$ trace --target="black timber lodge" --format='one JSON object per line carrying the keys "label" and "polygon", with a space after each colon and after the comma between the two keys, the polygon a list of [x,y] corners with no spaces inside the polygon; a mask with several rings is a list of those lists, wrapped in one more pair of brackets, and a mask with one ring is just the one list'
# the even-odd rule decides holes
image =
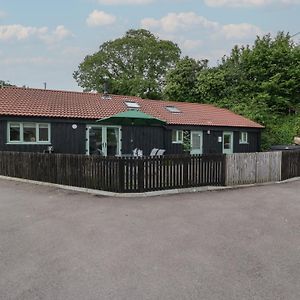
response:
{"label": "black timber lodge", "polygon": [[[51,150],[56,153],[83,154],[91,155],[96,153],[106,156],[119,156],[131,154],[132,150],[137,148],[142,150],[144,155],[150,155],[152,148],[164,149],[166,154],[180,154],[186,152],[192,154],[228,154],[242,152],[256,152],[260,150],[260,139],[263,126],[225,109],[218,108],[212,105],[182,102],[176,102],[142,99],[138,97],[115,95],[105,95],[94,93],[76,92],[10,87],[0,88],[0,151],[37,152],[45,152]],[[146,125],[136,124],[101,124],[98,121],[129,110],[137,110],[165,122],[162,124]]]}

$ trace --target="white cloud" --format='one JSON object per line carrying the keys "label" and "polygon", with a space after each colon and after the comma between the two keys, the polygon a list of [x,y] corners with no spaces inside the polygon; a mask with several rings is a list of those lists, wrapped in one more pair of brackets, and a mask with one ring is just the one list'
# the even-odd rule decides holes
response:
{"label": "white cloud", "polygon": [[18,24],[13,24],[11,25],[4,25],[0,26],[0,41],[13,40],[25,40],[34,37],[38,38],[43,41],[47,43],[53,43],[61,41],[67,37],[72,35],[72,33],[62,25],[57,26],[55,30],[50,33],[48,27],[35,27],[25,26]]}
{"label": "white cloud", "polygon": [[86,20],[87,25],[91,27],[100,26],[104,26],[113,24],[116,20],[116,17],[103,11],[94,10],[88,17]]}
{"label": "white cloud", "polygon": [[40,37],[42,40],[48,44],[53,44],[61,41],[68,37],[73,36],[72,32],[66,28],[62,25],[58,25],[55,30],[54,29],[51,33],[42,35]]}
{"label": "white cloud", "polygon": [[217,22],[211,21],[204,17],[191,12],[186,13],[182,12],[183,13],[170,13],[160,19],[148,18],[142,19],[141,22],[142,27],[148,29],[158,31],[160,36],[167,36],[172,33],[177,38],[185,36],[185,40],[180,42],[187,48],[191,48],[194,46],[199,46],[203,40],[191,39],[187,37],[192,32],[194,37],[196,33],[209,35],[209,36],[234,40],[242,40],[262,34],[264,32],[257,26],[249,23],[231,24],[225,24],[223,25]]}
{"label": "white cloud", "polygon": [[300,4],[300,0],[204,0],[204,1],[208,6],[215,7],[227,6],[232,7],[257,7],[269,5],[280,4],[287,5],[296,4]]}
{"label": "white cloud", "polygon": [[41,28],[33,27],[29,27],[23,26],[19,24],[14,24],[12,25],[4,25],[0,26],[0,40],[9,40],[13,39],[22,40],[26,39],[32,36],[39,36],[44,34],[48,31],[48,27],[39,27]]}
{"label": "white cloud", "polygon": [[223,24],[208,19],[192,12],[182,12],[180,13],[170,13],[160,19],[150,18],[142,19],[141,22],[142,27],[150,30],[163,39],[171,40],[179,45],[183,52],[183,55],[187,55],[199,59],[209,59],[215,62],[224,55],[230,53],[230,49],[235,45],[240,45],[251,44],[255,40],[256,36],[264,34],[264,31],[257,26],[249,23],[231,24]]}
{"label": "white cloud", "polygon": [[72,35],[71,31],[70,31],[67,29],[62,25],[58,25],[55,30],[54,29],[53,35],[56,39],[60,41],[61,40],[62,40],[67,37]]}
{"label": "white cloud", "polygon": [[242,23],[240,24],[231,24],[223,25],[221,29],[218,34],[218,35],[223,36],[227,39],[234,40],[242,40],[247,39],[250,37],[255,37],[255,36],[263,34],[263,31],[258,27],[254,25],[246,23]]}
{"label": "white cloud", "polygon": [[164,17],[160,19],[146,18],[141,21],[141,25],[145,28],[160,28],[166,32],[174,32],[178,30],[188,30],[192,27],[198,26],[204,28],[216,28],[219,24],[216,22],[210,21],[204,17],[200,16],[193,12],[183,12],[181,13],[170,13]]}
{"label": "white cloud", "polygon": [[182,41],[183,48],[186,50],[193,50],[193,49],[201,47],[203,45],[203,41],[202,40],[198,40],[189,39]]}
{"label": "white cloud", "polygon": [[111,5],[128,5],[126,4],[133,5],[139,5],[148,4],[153,2],[153,0],[100,0],[96,1],[100,4]]}

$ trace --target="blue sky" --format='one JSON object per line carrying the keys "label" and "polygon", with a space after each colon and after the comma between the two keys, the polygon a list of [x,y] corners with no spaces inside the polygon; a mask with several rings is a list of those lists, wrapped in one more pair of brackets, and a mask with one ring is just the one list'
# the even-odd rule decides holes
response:
{"label": "blue sky", "polygon": [[[147,28],[161,38],[173,40],[182,48],[182,54],[199,59],[208,59],[213,65],[236,44],[252,44],[256,36],[267,33],[276,34],[280,29],[294,34],[300,31],[300,0],[71,0],[25,0],[0,0],[0,79],[9,81],[13,84],[39,88],[43,88],[43,82],[47,82],[47,88],[52,89],[81,90],[71,75],[86,55],[94,53],[104,41],[122,36],[128,29]],[[300,42],[300,34],[294,38],[296,42]]]}

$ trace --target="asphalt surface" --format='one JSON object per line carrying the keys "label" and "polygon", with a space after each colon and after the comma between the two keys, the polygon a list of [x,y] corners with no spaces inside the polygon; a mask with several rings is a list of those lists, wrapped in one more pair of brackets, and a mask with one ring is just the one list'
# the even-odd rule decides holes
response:
{"label": "asphalt surface", "polygon": [[64,299],[140,299],[231,299],[300,299],[300,181],[291,183],[232,190],[145,198],[117,199],[61,190],[57,188],[0,180],[0,299]]}

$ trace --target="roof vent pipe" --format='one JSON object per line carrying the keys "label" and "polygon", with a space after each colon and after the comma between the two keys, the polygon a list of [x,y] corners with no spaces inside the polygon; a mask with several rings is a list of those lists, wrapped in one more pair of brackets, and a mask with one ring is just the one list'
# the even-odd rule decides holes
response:
{"label": "roof vent pipe", "polygon": [[109,77],[108,76],[104,76],[103,92],[103,94],[102,98],[105,99],[111,99],[111,98],[108,91],[109,89],[108,81]]}

